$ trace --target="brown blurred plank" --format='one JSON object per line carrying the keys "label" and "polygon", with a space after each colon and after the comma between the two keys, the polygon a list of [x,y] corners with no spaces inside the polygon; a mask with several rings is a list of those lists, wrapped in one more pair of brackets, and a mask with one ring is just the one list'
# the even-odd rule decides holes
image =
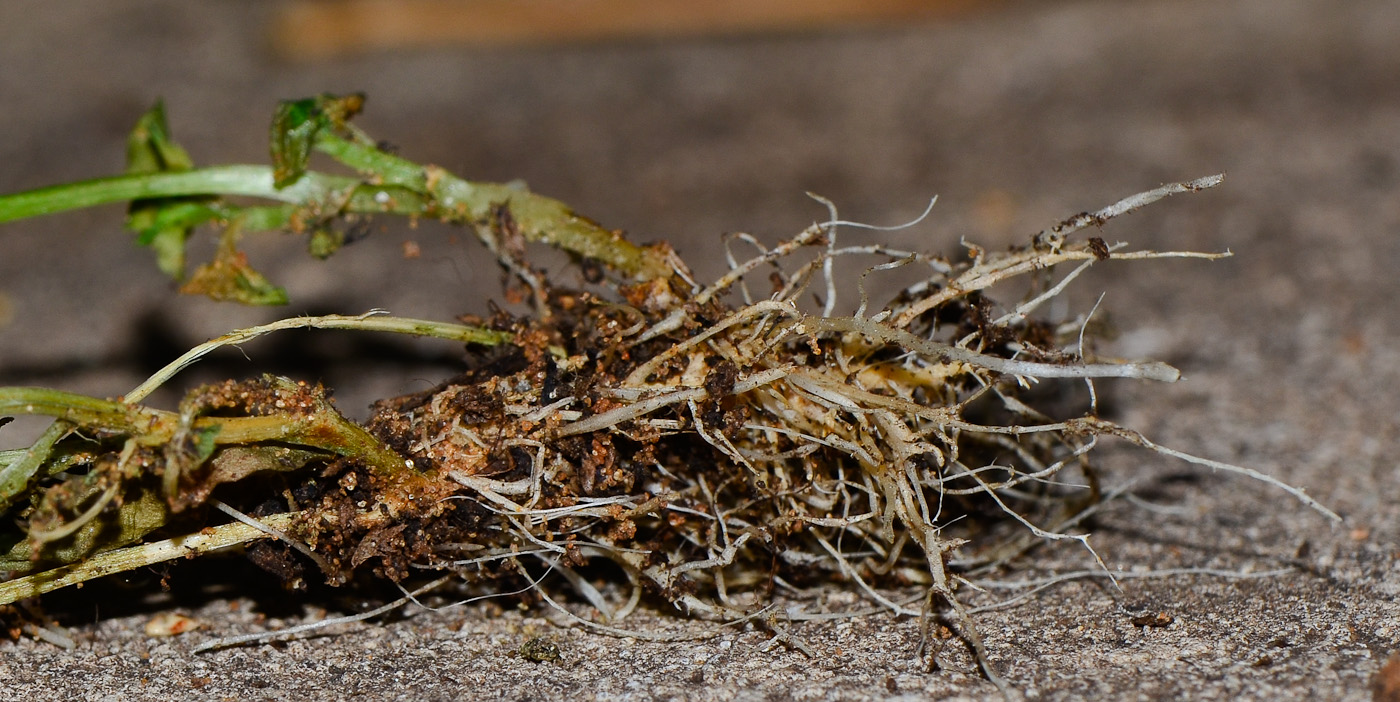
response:
{"label": "brown blurred plank", "polygon": [[297,2],[281,9],[273,21],[272,38],[279,53],[292,59],[313,59],[366,51],[453,45],[501,45],[797,31],[859,25],[890,24],[934,18],[996,4],[995,0],[340,0]]}

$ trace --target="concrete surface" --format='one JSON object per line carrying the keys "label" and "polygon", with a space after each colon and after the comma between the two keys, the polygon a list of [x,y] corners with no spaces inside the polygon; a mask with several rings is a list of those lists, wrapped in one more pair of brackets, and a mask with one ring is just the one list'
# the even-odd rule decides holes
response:
{"label": "concrete surface", "polygon": [[[1369,683],[1400,637],[1400,482],[1396,469],[1400,376],[1400,127],[1400,4],[1384,0],[1283,0],[1011,3],[957,23],[809,36],[367,56],[330,64],[281,64],[266,51],[262,31],[275,2],[216,3],[7,0],[0,8],[0,191],[116,172],[130,122],[163,95],[176,135],[200,163],[264,160],[264,127],[276,98],[363,89],[371,98],[361,125],[410,155],[479,179],[519,179],[641,239],[666,238],[692,259],[705,258],[717,233],[742,229],[772,241],[824,215],[802,192],[831,197],[847,218],[889,224],[909,219],[935,193],[941,200],[927,224],[891,236],[898,244],[952,252],[961,236],[993,247],[1020,240],[1048,223],[1167,181],[1227,172],[1221,189],[1173,200],[1109,225],[1103,236],[1147,247],[1231,249],[1229,261],[1099,266],[1077,284],[1074,300],[1085,310],[1101,290],[1120,331],[1119,353],[1171,361],[1186,373],[1175,386],[1120,385],[1112,395],[1118,418],[1168,446],[1258,468],[1302,487],[1347,518],[1336,528],[1276,490],[1120,447],[1103,454],[1116,483],[1143,477],[1142,502],[1111,504],[1094,524],[1094,543],[1114,570],[1205,568],[1283,575],[1237,579],[1202,575],[1065,583],[977,618],[996,666],[1030,699],[1369,700]],[[812,658],[743,628],[703,641],[652,643],[610,638],[547,622],[547,614],[476,607],[406,614],[308,639],[194,655],[190,649],[209,638],[357,611],[363,603],[334,596],[290,600],[242,565],[186,566],[169,571],[174,593],[161,595],[158,572],[114,592],[111,584],[57,595],[44,603],[78,641],[72,652],[26,638],[0,646],[0,696],[9,699],[734,699],[738,700],[991,699],[997,696],[956,642],[943,649],[942,670],[926,674],[914,659],[917,623],[885,617],[790,626],[818,655]],[[292,310],[243,310],[175,296],[122,231],[117,207],[6,226],[0,234],[0,384],[44,384],[101,395],[119,395],[187,346],[228,329],[304,311],[358,312],[373,307],[438,318],[482,309],[498,280],[476,245],[444,229],[388,227],[322,265],[279,236],[253,246],[253,259],[291,290]],[[326,380],[353,414],[374,398],[421,388],[452,366],[451,348],[301,335],[214,359],[201,377],[247,376],[267,369]],[[1048,548],[1001,577],[1012,580],[1086,567],[1082,553]],[[173,639],[146,638],[146,620],[169,609],[193,615],[207,628]],[[712,627],[653,609],[626,623],[636,629],[697,634]],[[559,644],[561,660],[536,664],[513,653],[534,635]],[[0,445],[18,445],[34,424],[0,429]],[[424,256],[404,261],[401,244],[420,242]]]}

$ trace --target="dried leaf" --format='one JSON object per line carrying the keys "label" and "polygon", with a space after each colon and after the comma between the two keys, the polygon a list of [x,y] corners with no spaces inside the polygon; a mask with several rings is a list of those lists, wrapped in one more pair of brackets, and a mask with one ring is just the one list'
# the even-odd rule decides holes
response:
{"label": "dried leaf", "polygon": [[214,260],[199,267],[186,283],[179,289],[182,293],[204,295],[218,301],[232,301],[250,305],[283,305],[289,303],[285,289],[274,285],[264,276],[249,266],[246,256],[242,251],[225,251],[221,250]]}

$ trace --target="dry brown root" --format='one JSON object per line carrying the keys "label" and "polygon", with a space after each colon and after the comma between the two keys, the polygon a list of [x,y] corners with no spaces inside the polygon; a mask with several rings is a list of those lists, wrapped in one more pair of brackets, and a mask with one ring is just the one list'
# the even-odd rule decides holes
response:
{"label": "dry brown root", "polygon": [[[270,535],[310,552],[324,575],[337,582],[365,564],[397,582],[417,570],[447,571],[473,583],[522,582],[546,602],[562,583],[597,610],[589,624],[610,632],[649,593],[691,613],[727,620],[753,619],[778,592],[841,580],[890,613],[923,617],[942,609],[958,625],[989,678],[999,682],[958,592],[948,559],[975,535],[1001,535],[1009,522],[1041,540],[1076,540],[1098,561],[1085,533],[1071,530],[1076,515],[1100,497],[1090,454],[1101,436],[1116,436],[1163,453],[1277,482],[1257,473],[1172,452],[1097,416],[1094,404],[1068,411],[1053,393],[1028,393],[1035,385],[1117,378],[1175,381],[1178,371],[1164,364],[1091,359],[1083,338],[1084,320],[1058,327],[1031,315],[1093,262],[1167,257],[1219,258],[1222,254],[1128,251],[1097,238],[1070,242],[1070,234],[1167,195],[1213,186],[1218,177],[1153,190],[1039,233],[1027,246],[995,254],[972,247],[969,260],[955,261],[876,246],[838,247],[836,217],[750,258],[708,287],[696,286],[679,262],[672,277],[571,292],[531,279],[541,313],[524,319],[501,313],[483,323],[511,338],[509,345],[471,348],[469,369],[432,390],[379,403],[367,429],[413,467],[407,478],[344,458],[323,463],[279,509],[298,516]],[[870,304],[863,285],[870,274],[907,265],[922,268],[925,279],[878,308]],[[855,256],[872,257],[851,314],[841,315],[832,263]],[[275,540],[252,549],[254,558],[292,583],[305,576],[304,562]],[[987,290],[1017,276],[1030,276],[1030,295],[1000,311]],[[1000,558],[993,542],[959,556],[963,567]],[[813,285],[824,288],[819,311],[805,311],[800,301]],[[761,278],[771,294],[755,301],[750,278]],[[895,599],[890,589],[920,589],[921,597]],[[602,563],[622,576],[599,580]],[[1055,279],[1057,264],[1078,266]],[[1322,510],[1295,488],[1286,490]]]}
{"label": "dry brown root", "polygon": [[[1078,540],[1097,561],[1086,535],[1054,530],[1099,497],[1089,454],[1101,435],[1117,435],[1153,448],[1143,437],[1097,417],[1092,405],[1067,418],[1028,405],[1025,390],[1051,378],[1091,383],[1100,377],[1175,381],[1177,371],[1167,365],[1086,359],[1081,326],[1055,327],[1028,316],[1083,268],[1097,261],[1178,256],[1216,258],[1215,254],[1123,252],[1097,238],[1071,243],[1066,235],[1154,199],[1138,196],[1093,215],[1081,215],[1038,235],[1029,246],[955,262],[871,246],[837,248],[834,222],[823,223],[742,263],[710,287],[680,289],[688,275],[617,288],[621,301],[588,292],[548,290],[549,314],[523,320],[500,315],[489,324],[514,336],[514,345],[478,354],[472,369],[428,392],[379,404],[370,430],[444,486],[435,492],[452,496],[424,514],[423,533],[398,553],[373,531],[355,545],[350,565],[380,554],[386,575],[401,576],[406,566],[466,570],[474,577],[520,570],[559,577],[595,608],[602,624],[625,618],[646,590],[689,612],[728,620],[752,615],[780,589],[833,580],[846,581],[891,613],[920,616],[947,607],[991,679],[996,679],[979,636],[956,593],[949,557],[988,521],[1021,523],[1037,538]],[[925,266],[929,277],[876,311],[863,296],[854,315],[837,316],[830,262],[854,254],[885,259],[870,271],[906,265]],[[1032,295],[996,318],[984,290],[1021,274],[1035,277]],[[724,294],[761,269],[774,292],[766,299],[731,307]],[[612,599],[590,578],[588,567],[602,561],[620,567],[629,586]],[[798,300],[818,277],[827,285],[821,313],[803,312]],[[925,606],[890,599],[887,587],[923,587]],[[1205,180],[1158,190],[1154,197],[1213,185]],[[1065,261],[1081,265],[1057,283],[1048,272]],[[817,253],[804,263],[786,263],[806,248]]]}

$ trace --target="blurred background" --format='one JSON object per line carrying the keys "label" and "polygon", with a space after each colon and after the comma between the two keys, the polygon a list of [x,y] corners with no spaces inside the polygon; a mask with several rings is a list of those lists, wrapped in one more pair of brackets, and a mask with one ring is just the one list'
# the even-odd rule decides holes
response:
{"label": "blurred background", "polygon": [[[964,238],[992,248],[1015,243],[1061,218],[1167,182],[1226,172],[1224,187],[1150,208],[1110,227],[1104,236],[1146,247],[1235,250],[1232,262],[1110,267],[1079,287],[1085,301],[1110,288],[1108,308],[1133,315],[1124,355],[1189,355],[1191,345],[1154,322],[1205,309],[1229,327],[1230,294],[1258,296],[1270,313],[1297,318],[1315,284],[1352,287],[1356,299],[1376,299],[1389,284],[1397,250],[1347,246],[1341,233],[1370,240],[1395,229],[1400,171],[1400,5],[1380,0],[932,1],[763,1],[698,3],[621,0],[343,0],[200,3],[7,0],[0,10],[0,190],[11,191],[120,172],[126,133],[143,110],[163,98],[175,136],[200,164],[266,161],[266,128],[277,99],[362,90],[370,97],[359,125],[415,160],[436,163],[472,180],[518,180],[640,240],[667,239],[707,278],[722,268],[717,236],[743,230],[771,243],[826,215],[807,190],[833,200],[844,218],[885,225],[909,220],[936,194],[939,203],[924,224],[883,237],[898,245],[956,255]],[[380,306],[400,315],[449,318],[499,298],[499,270],[465,232],[380,221],[371,236],[322,263],[305,256],[303,242],[272,235],[246,243],[254,264],[290,290],[291,308],[249,310],[178,296],[121,228],[122,208],[112,207],[7,225],[0,235],[0,384],[41,383],[116,396],[190,345],[230,329],[301,313],[356,313]],[[334,333],[291,333],[219,357],[208,377],[275,371],[320,378],[339,389],[342,408],[361,417],[369,400],[427,386],[458,353],[443,345]],[[1367,315],[1346,308],[1319,311],[1344,337],[1362,339]],[[412,362],[396,371],[366,360],[407,354]],[[196,246],[196,262],[212,250],[212,233]],[[1212,285],[1182,284],[1181,276],[1210,277]],[[420,246],[421,257],[405,258],[406,242]]]}

